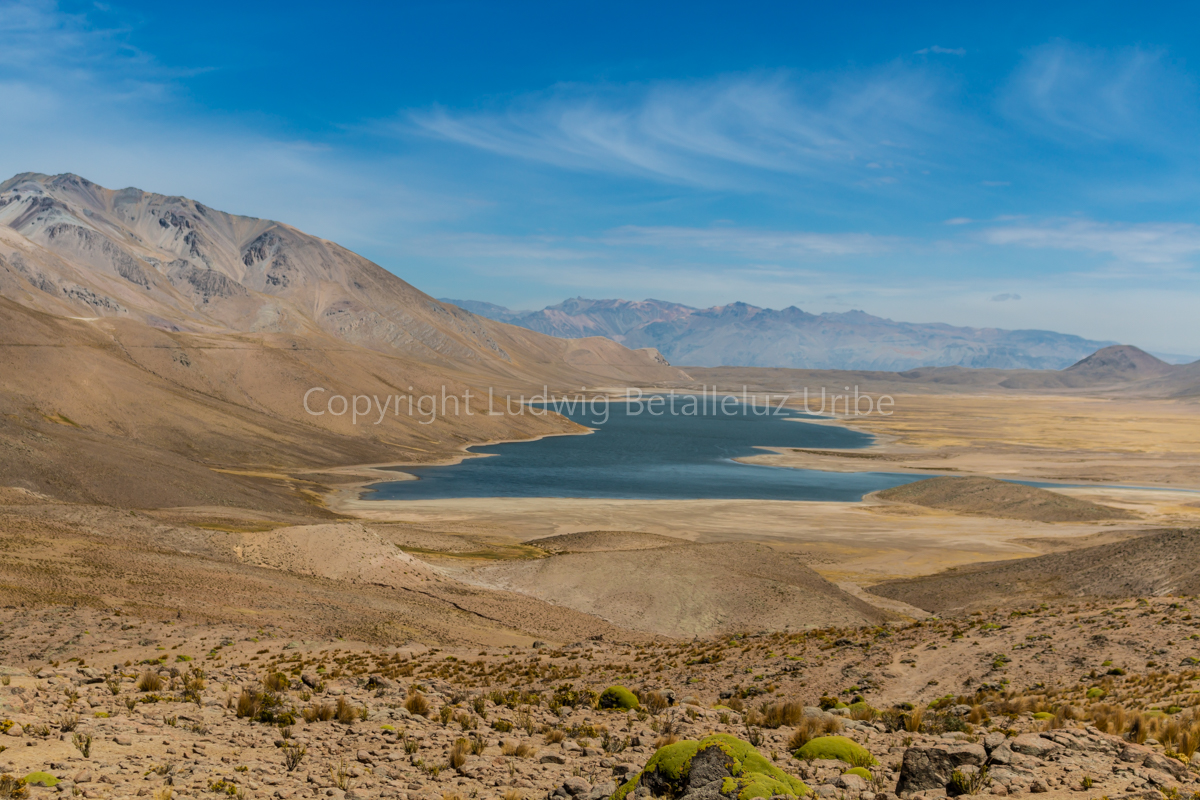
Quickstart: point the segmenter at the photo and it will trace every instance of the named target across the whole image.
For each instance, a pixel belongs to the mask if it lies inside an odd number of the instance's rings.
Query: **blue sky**
[[[223,210],[278,219],[353,248],[431,294],[536,308],[572,296],[668,299],[704,307],[734,301],[818,311],[861,309],[890,318],[1012,328],[1038,327],[1133,343],[1155,351],[1200,354],[1200,227],[1197,223],[1200,123],[1196,13],[1184,4],[924,4],[915,10],[895,4],[517,3],[61,3],[0,1],[0,173],[74,171],[102,184],[186,195]]]

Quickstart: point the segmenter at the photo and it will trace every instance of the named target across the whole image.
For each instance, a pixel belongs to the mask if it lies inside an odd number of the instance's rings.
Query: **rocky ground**
[[[734,635],[683,643],[583,641],[572,644],[438,649],[415,643],[386,648],[352,641],[288,639],[286,631],[182,619],[167,623],[91,608],[4,609],[0,618],[1,770],[29,782],[28,795],[79,794],[85,797],[240,797],[607,798],[625,786],[631,796],[752,796],[754,784],[740,759],[692,752],[710,734],[727,734],[762,755],[752,761],[823,796],[849,800],[970,793],[1172,798],[1200,792],[1196,763],[1200,620],[1191,618],[1195,600],[1164,599],[994,611],[962,618],[856,628]],[[842,735],[866,748],[867,758],[795,757],[800,745],[826,735]],[[597,709],[602,690],[619,683],[639,693],[636,709]],[[667,770],[664,746],[690,767],[681,772]]]

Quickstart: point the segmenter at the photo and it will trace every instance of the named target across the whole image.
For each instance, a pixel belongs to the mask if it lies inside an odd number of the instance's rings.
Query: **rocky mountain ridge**
[[[858,311],[812,314],[795,307],[773,310],[738,302],[702,309],[665,301],[592,300],[579,297],[536,311],[513,311],[495,304],[463,300],[444,300],[480,315],[560,337],[605,336],[631,347],[654,347],[673,363],[699,367],[740,366],[851,370],[903,371],[921,367],[955,366],[1000,369],[1062,369],[1113,343],[1048,331],[958,327],[944,324],[899,322]]]

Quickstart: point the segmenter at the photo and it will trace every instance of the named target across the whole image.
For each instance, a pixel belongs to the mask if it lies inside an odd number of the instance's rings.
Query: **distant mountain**
[[[745,366],[900,371],[926,366],[956,366],[1004,369],[1065,369],[1114,342],[1092,340],[1052,331],[957,327],[944,324],[899,322],[858,311],[812,314],[795,307],[775,310],[737,303],[703,309],[657,300],[633,301],[574,298],[538,311],[517,311],[478,301],[443,300],[481,315],[559,337],[605,336],[632,348],[654,347],[674,364],[701,366]]]

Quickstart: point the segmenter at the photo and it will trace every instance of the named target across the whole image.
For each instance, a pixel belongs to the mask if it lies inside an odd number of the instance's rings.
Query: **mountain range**
[[[675,364],[706,367],[739,366],[899,371],[928,366],[957,366],[1000,369],[1063,369],[1113,343],[1048,331],[958,327],[944,324],[896,322],[859,311],[813,314],[792,306],[778,311],[738,302],[704,309],[663,301],[591,300],[579,297],[536,311],[515,311],[487,302],[448,299],[444,300],[479,315],[560,337],[604,336],[633,348],[652,347]],[[1169,361],[1191,361],[1189,357],[1163,356]]]

